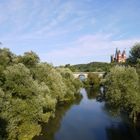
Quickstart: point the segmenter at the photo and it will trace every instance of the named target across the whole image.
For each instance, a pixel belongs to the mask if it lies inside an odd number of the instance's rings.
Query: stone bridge
[[[104,77],[103,76],[105,72],[73,72],[73,74],[75,78],[79,78],[81,76],[85,77],[86,79],[88,75],[88,73],[92,73],[96,74],[100,77]]]

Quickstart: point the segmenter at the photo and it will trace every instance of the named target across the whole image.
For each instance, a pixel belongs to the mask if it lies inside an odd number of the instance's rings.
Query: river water
[[[34,138],[34,140],[140,140],[140,137],[136,129],[131,126],[130,125],[127,120],[126,117],[119,117],[121,116],[114,117],[111,115],[105,106],[105,103],[100,101],[100,102],[95,99],[98,94],[99,93],[95,91],[90,89],[91,90],[85,90],[84,88],[80,90],[81,96],[81,97],[74,102],[66,105],[62,105],[58,107],[56,113],[56,117],[50,121],[46,126],[46,124],[42,125],[43,131],[42,129],[42,134],[39,136]]]

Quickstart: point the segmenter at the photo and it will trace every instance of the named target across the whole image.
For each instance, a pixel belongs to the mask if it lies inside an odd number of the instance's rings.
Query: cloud
[[[104,58],[104,62],[105,61],[110,61],[110,56],[113,52],[114,54],[115,49],[118,48],[122,50],[126,48],[127,52],[129,51],[130,47],[134,45],[135,43],[140,41],[140,38],[129,39],[115,40],[112,39],[112,35],[110,34],[97,34],[95,35],[86,35],[81,37],[75,41],[71,43],[71,46],[68,45],[61,49],[57,49],[52,51],[45,54],[42,54],[42,58],[43,60],[47,60],[51,62],[54,62],[55,65],[58,65],[62,62],[58,62],[59,60],[61,61],[64,59],[68,60],[70,63],[74,63],[74,59],[77,64],[77,59],[80,63],[80,58],[82,61],[84,57],[85,58],[89,58],[87,57],[94,58],[91,60],[96,61],[103,61],[102,59]],[[85,60],[87,59],[84,59]]]
[[[0,5],[0,7],[3,7],[0,11],[3,14],[0,14],[0,23],[1,23],[9,28],[8,32],[5,31],[5,37],[3,34],[2,38],[8,38],[12,40],[15,39],[36,39],[52,37],[53,36],[58,35],[58,31],[60,34],[69,32],[71,29],[67,27],[63,28],[62,24],[68,25],[72,23],[72,24],[76,24],[80,21],[77,20],[76,22],[75,18],[71,18],[71,21],[67,21],[71,15],[71,13],[75,14],[73,3],[74,2],[67,1],[62,3],[61,4],[59,0],[49,1],[45,1],[43,6],[41,1],[32,1],[31,3],[26,1],[21,0],[17,0],[13,1],[12,0]],[[8,11],[5,10],[8,9]]]
[[[0,3],[0,38],[2,42],[12,48],[12,50],[16,50],[16,53],[31,50],[37,50],[42,60],[52,62],[55,64],[74,63],[93,61],[109,61],[109,57],[114,51],[116,47],[129,50],[129,47],[133,45],[134,43],[139,41],[139,33],[138,26],[140,22],[139,17],[139,2],[133,2],[107,1],[106,4],[98,0],[34,0],[3,0]]]
[[[3,40],[23,40],[23,41],[31,39],[33,40],[40,39],[49,39],[53,37],[57,37],[62,35],[66,35],[66,36],[73,31],[74,32],[86,27],[86,25],[89,21],[88,17],[89,17],[90,10],[86,11],[81,9],[76,11],[76,7],[73,2],[68,1],[61,3],[58,0],[50,1],[45,2],[43,6],[40,1],[32,1],[32,3],[27,3],[27,1],[19,0],[20,1],[14,0],[16,1],[9,1],[12,3],[7,4],[5,9],[9,9],[10,12],[5,12],[7,16],[8,21],[5,25],[9,28],[10,28],[10,31],[6,33],[2,36]],[[91,24],[95,23],[96,19],[95,18],[91,18],[91,22]],[[79,14],[80,12],[84,13],[80,16]],[[88,22],[86,23],[87,19],[88,19]],[[9,23],[10,25],[6,24]]]

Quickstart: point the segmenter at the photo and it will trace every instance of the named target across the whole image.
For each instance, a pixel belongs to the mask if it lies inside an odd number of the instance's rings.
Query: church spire
[[[120,49],[119,51],[117,47],[116,49],[115,56],[111,55],[111,62],[118,62],[116,63],[124,62],[122,63],[126,62],[126,53],[125,48],[122,53],[121,53]]]
[[[115,57],[116,61],[117,60],[118,50],[118,48],[116,48]]]

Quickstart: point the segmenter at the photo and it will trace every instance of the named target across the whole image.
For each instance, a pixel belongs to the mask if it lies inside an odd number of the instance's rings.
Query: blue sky
[[[114,52],[116,47],[122,50],[126,48],[127,54],[131,46],[140,41],[140,0],[0,0],[0,40],[3,44],[2,47],[8,47],[12,51],[17,54],[22,54],[27,51],[33,50],[39,55],[42,61],[46,61],[55,65],[85,63],[93,61],[99,61],[110,62],[110,55]]]

